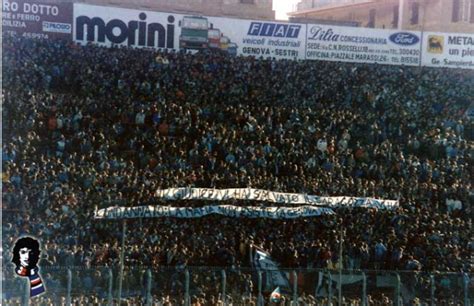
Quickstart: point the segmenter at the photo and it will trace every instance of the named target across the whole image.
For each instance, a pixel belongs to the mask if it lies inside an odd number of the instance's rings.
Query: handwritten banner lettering
[[[292,219],[306,217],[313,217],[328,214],[334,214],[333,209],[311,206],[289,207],[241,207],[229,205],[210,205],[212,206],[196,207],[197,208],[185,207],[153,206],[121,207],[111,207],[98,210],[95,213],[95,219],[122,219],[145,218],[173,217],[180,218],[198,218],[212,214],[219,214],[229,217],[242,218],[240,217],[253,218],[288,219]]]
[[[372,198],[346,197],[326,197],[296,193],[289,193],[277,192],[265,190],[249,188],[216,189],[208,188],[169,188],[169,189],[156,190],[155,197],[167,200],[208,200],[215,201],[238,200],[249,200],[283,204],[299,204],[323,206],[336,207],[346,206],[357,207],[366,207],[382,209],[392,209],[398,207],[399,204],[397,200],[384,200]]]

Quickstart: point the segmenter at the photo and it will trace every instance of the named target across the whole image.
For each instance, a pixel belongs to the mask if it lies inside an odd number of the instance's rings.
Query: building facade
[[[298,6],[298,11],[289,14],[291,20],[311,19],[316,20],[324,20],[335,24],[346,23],[353,23],[354,25],[363,27],[414,30],[449,32],[457,32],[474,33],[474,0],[320,0],[303,0]]]
[[[139,9],[143,10],[162,11],[178,13],[182,13],[200,15],[221,16],[250,19],[254,19],[275,20],[275,12],[272,7],[272,0],[136,0],[132,1],[128,0],[79,0],[74,2],[100,5]]]
[[[344,3],[348,4],[354,2],[353,0],[301,0],[297,5],[297,9],[298,11],[311,9],[318,8],[331,5],[340,4],[344,4]]]

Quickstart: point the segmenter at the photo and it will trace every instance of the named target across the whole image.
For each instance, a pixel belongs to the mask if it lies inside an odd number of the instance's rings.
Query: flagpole
[[[339,249],[339,272],[338,291],[338,305],[342,305],[342,266],[343,262],[342,258],[343,254],[343,237],[344,233],[343,228],[343,221],[344,220],[340,219],[340,230]]]
[[[127,225],[126,223],[126,219],[123,219],[122,224],[122,232],[121,251],[120,255],[119,274],[118,294],[118,305],[122,304],[121,303],[122,289],[123,276],[124,268],[124,263],[125,243],[126,229]]]

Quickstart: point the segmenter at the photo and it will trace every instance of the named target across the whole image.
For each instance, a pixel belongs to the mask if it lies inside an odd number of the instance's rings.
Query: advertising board
[[[208,17],[213,26],[220,29],[222,33],[230,38],[231,41],[237,43],[237,54],[247,56],[281,59],[304,59],[306,24],[301,24],[291,23],[236,19],[229,20],[229,18],[217,17]]]
[[[17,0],[13,1],[9,0],[2,0],[2,30],[3,34],[18,35],[31,38],[57,38],[70,39],[72,32],[73,3],[60,2],[53,3],[33,1]]]
[[[306,59],[348,62],[370,63],[417,66],[420,65],[421,59],[421,36],[419,32],[396,31],[381,29],[373,29],[325,25],[307,24]]]
[[[74,29],[73,40],[83,44],[90,42],[109,46],[113,44],[140,47],[146,47],[172,49],[209,50],[217,48],[221,51],[237,55],[250,55],[276,58],[297,59],[304,59],[306,25],[274,22],[265,22],[230,18],[188,15],[96,6],[83,4],[74,4]],[[215,39],[215,33],[219,33],[220,39]]]
[[[423,44],[422,49],[423,53],[422,66],[441,67],[474,69],[474,34],[454,33],[446,33],[424,32],[423,35]]]

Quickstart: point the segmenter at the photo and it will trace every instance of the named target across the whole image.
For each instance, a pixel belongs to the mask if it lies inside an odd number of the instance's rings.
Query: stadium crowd
[[[5,253],[19,235],[35,235],[44,244],[40,266],[118,266],[121,229],[120,222],[93,220],[94,209],[111,206],[162,205],[201,206],[209,203],[202,201],[179,201],[169,203],[155,197],[155,190],[172,187],[254,188],[330,196],[350,196],[399,199],[400,207],[394,210],[338,208],[335,215],[292,220],[238,219],[216,216],[187,220],[170,218],[129,221],[124,265],[157,267],[220,266],[238,270],[249,266],[249,246],[256,245],[266,250],[285,268],[338,268],[340,230],[344,229],[342,268],[357,269],[471,272],[474,247],[472,224],[472,190],[473,125],[466,112],[474,96],[474,75],[471,71],[331,62],[278,60],[228,56],[221,54],[197,54],[117,47],[107,48],[97,46],[6,37],[3,42],[3,143],[2,147],[3,229],[4,267],[11,260]],[[253,202],[232,204],[261,205]]]

